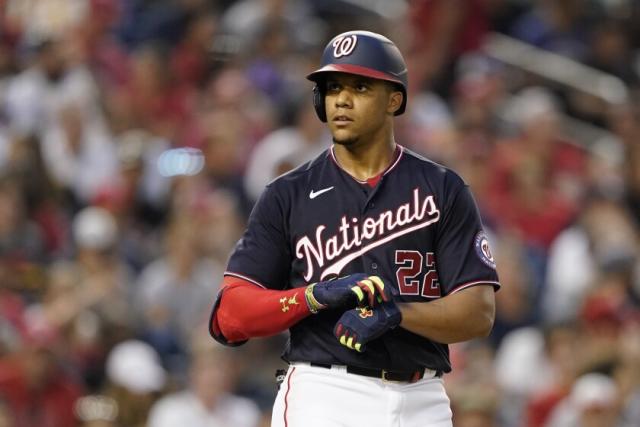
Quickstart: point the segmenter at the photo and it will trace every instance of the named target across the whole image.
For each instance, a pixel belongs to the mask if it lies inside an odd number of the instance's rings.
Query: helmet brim
[[[306,76],[307,79],[317,83],[323,79],[323,75],[330,72],[338,72],[363,76],[375,79],[388,81],[399,84],[404,87],[404,82],[392,74],[385,73],[377,70],[366,67],[350,64],[328,64]]]

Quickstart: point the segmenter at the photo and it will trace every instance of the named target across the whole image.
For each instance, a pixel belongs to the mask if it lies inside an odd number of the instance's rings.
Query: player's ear
[[[397,91],[394,87],[390,92],[389,96],[389,100],[387,110],[388,113],[392,115],[400,108],[403,102],[403,94],[401,91]]]

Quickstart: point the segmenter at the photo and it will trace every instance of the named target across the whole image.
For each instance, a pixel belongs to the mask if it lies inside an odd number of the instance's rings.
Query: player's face
[[[327,116],[327,121],[335,143],[343,145],[351,145],[361,141],[365,142],[371,140],[384,133],[386,128],[391,126],[393,114],[400,106],[402,99],[402,92],[394,91],[392,85],[384,81],[361,76],[342,73],[330,73],[326,80],[325,95],[325,105]]]

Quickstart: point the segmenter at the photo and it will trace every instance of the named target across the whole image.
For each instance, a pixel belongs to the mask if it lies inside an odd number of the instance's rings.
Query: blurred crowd
[[[490,338],[452,346],[453,373],[444,378],[452,401],[455,427],[631,427],[640,425],[640,51],[640,3],[634,0],[404,0],[366,2],[333,0],[0,0],[0,427],[268,426],[276,385],[273,376],[286,335],[252,341],[240,348],[224,349],[207,336],[208,315],[228,257],[262,188],[272,179],[328,148],[331,138],[311,108],[311,83],[304,78],[318,63],[322,47],[333,35],[353,28],[384,33],[400,46],[408,62],[410,83],[408,112],[396,120],[397,142],[459,172],[473,189],[493,246],[503,287],[497,294],[497,319]],[[483,43],[494,30],[608,73],[626,84],[628,95],[615,104],[497,61],[483,53]],[[564,131],[567,118],[609,131],[606,137],[579,140]]]

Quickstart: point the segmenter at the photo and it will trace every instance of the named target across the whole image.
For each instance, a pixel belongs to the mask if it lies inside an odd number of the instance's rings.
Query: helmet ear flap
[[[327,121],[324,99],[324,94],[322,90],[318,84],[316,84],[313,89],[313,105],[317,115],[319,119],[323,122]]]

